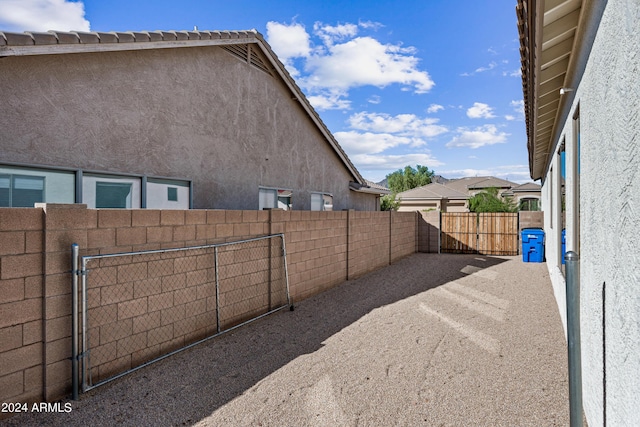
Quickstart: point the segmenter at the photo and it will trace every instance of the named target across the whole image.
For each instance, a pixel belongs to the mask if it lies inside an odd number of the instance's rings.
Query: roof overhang
[[[356,182],[350,182],[349,189],[352,191],[369,194],[384,195],[391,194],[391,191],[387,189],[381,188],[378,186],[372,186],[365,184],[364,185]]]
[[[529,157],[530,176],[535,180],[540,179],[544,176],[552,154],[555,139],[564,105],[567,101],[567,89],[573,90],[576,59],[574,53],[580,36],[583,19],[583,0],[519,0],[516,9],[520,42],[521,66]]]
[[[131,32],[61,32],[57,31],[16,33],[0,32],[0,57],[62,54],[107,52],[206,46],[219,46],[243,44],[250,44],[258,46],[270,63],[272,68],[270,72],[278,75],[292,92],[292,99],[297,101],[328,142],[351,175],[358,184],[366,187],[366,182],[317,113],[301,90],[261,34],[255,30],[245,31],[173,31]]]

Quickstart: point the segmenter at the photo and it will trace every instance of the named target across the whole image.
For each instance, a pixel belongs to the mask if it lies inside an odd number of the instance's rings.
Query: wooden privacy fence
[[[487,255],[519,255],[519,242],[518,213],[478,213],[468,212],[466,213],[441,213],[441,252],[448,253],[477,253]]]

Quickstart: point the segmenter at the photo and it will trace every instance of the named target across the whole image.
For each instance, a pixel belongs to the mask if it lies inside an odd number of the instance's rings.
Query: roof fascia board
[[[249,38],[221,39],[191,40],[148,41],[141,42],[115,43],[85,43],[42,45],[12,46],[13,45],[0,46],[0,57],[5,56],[22,56],[45,55],[103,52],[116,51],[128,51],[186,47],[191,47],[214,46],[239,44],[258,43],[258,38]]]

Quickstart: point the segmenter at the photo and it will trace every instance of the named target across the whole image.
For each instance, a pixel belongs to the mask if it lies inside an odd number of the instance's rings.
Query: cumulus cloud
[[[348,108],[349,102],[343,102],[351,89],[364,86],[374,86],[382,88],[394,84],[402,85],[404,89],[419,94],[427,93],[435,85],[428,72],[419,69],[419,58],[415,57],[416,49],[412,47],[405,47],[400,44],[384,44],[371,36],[357,36],[360,29],[375,29],[378,24],[363,21],[357,24],[347,23],[333,26],[318,22],[314,24],[313,34],[319,43],[314,45],[312,37],[303,25],[295,23],[289,25],[270,21],[267,25],[267,38],[274,51],[296,78],[297,82],[307,93],[311,99],[322,102],[313,105],[319,110]],[[298,68],[294,67],[294,60],[298,61]]]
[[[64,31],[90,31],[90,22],[85,19],[84,3],[80,1],[56,0],[0,0],[0,26],[3,30],[19,32],[28,31],[47,31],[51,30]]]
[[[269,43],[280,59],[286,62],[289,58],[302,57],[308,57],[311,51],[310,38],[305,28],[302,24],[293,23],[289,25],[271,21],[266,24],[267,34]]]
[[[358,32],[358,25],[349,23],[345,24],[341,24],[334,26],[323,24],[317,21],[314,25],[314,33],[323,41],[326,46],[331,46],[337,41],[344,40],[345,38],[354,37]]]
[[[483,103],[475,102],[472,107],[467,110],[467,116],[474,119],[481,118],[494,118],[495,116],[493,113],[493,108],[488,105]]]
[[[504,132],[499,132],[495,125],[485,125],[474,129],[462,128],[457,128],[457,135],[445,145],[448,147],[465,147],[475,149],[485,146],[497,144],[506,142],[508,134]]]
[[[438,124],[439,120],[434,118],[420,118],[413,114],[401,114],[394,116],[382,113],[373,113],[362,112],[352,115],[349,119],[350,128],[358,130],[399,134],[406,136],[431,138],[444,133],[448,130],[446,127]]]

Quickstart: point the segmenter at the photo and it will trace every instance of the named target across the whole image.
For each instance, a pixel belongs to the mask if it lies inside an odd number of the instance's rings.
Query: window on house
[[[0,174],[0,207],[33,207],[35,203],[40,203],[45,200],[44,196],[45,182],[44,177],[25,175],[18,175]]]
[[[333,196],[329,194],[323,193],[311,193],[311,211],[333,211]]]
[[[288,190],[269,188],[259,188],[259,210],[274,208],[279,208],[285,210],[292,210],[292,191]]]
[[[176,187],[168,187],[167,190],[167,200],[169,201],[173,201],[177,202],[178,200],[178,192]]]
[[[95,199],[96,203],[96,208],[131,208],[131,190],[132,186],[131,183],[101,182],[96,182],[96,195]]]
[[[540,211],[540,203],[539,199],[535,198],[525,198],[520,201],[520,205],[519,210],[522,211]]]

